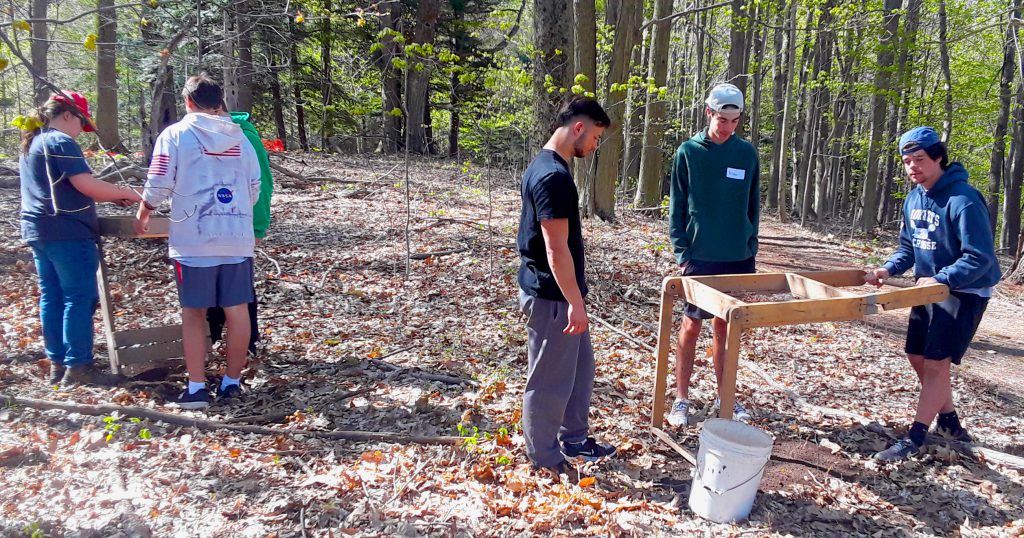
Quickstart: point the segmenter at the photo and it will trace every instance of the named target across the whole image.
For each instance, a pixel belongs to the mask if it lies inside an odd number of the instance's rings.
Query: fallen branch
[[[140,180],[144,180],[148,179],[148,170],[142,168],[138,166],[133,165],[123,168],[114,167],[113,170],[98,176],[97,179],[111,183],[115,183],[120,180],[133,179]]]
[[[450,384],[467,384],[476,386],[477,382],[464,378],[439,374],[428,373],[417,368],[399,366],[384,361],[383,358],[369,359],[370,364],[392,372],[396,375],[403,374],[407,374],[418,378]],[[392,353],[395,355],[408,349],[408,348]]]
[[[652,352],[655,352],[655,347],[641,341],[634,336],[616,327],[593,313],[589,313],[589,318],[608,329],[625,338],[637,346]]]
[[[655,427],[651,427],[651,432],[657,437],[678,453],[692,465],[696,468],[696,459],[693,454],[684,448],[676,442],[672,438],[667,432]]]
[[[421,253],[410,254],[409,259],[414,260],[424,260],[433,257],[440,257],[469,251],[471,250],[468,246],[454,249]]]
[[[465,438],[449,436],[423,436],[384,432],[376,432],[333,430],[328,431],[278,428],[250,425],[242,425],[192,417],[186,415],[162,412],[140,407],[109,404],[92,405],[68,402],[21,398],[0,394],[0,402],[6,407],[19,406],[43,410],[59,410],[92,416],[104,416],[116,413],[122,416],[162,422],[208,431],[224,430],[267,435],[302,435],[321,439],[354,441],[358,442],[375,441],[404,444],[436,444],[445,445],[462,443]]]
[[[292,411],[280,411],[268,414],[233,417],[227,419],[223,422],[230,423],[262,424],[273,423],[278,423],[288,417],[293,415],[297,412],[312,406],[312,402],[307,405]],[[338,394],[329,393],[322,396],[311,399],[310,402],[328,397],[332,397],[333,401],[341,401],[359,395],[371,392],[377,389],[374,387],[371,387]]]
[[[784,393],[795,404],[806,411],[808,411],[826,416],[851,419],[860,424],[866,426],[873,422],[861,415],[844,410],[820,406],[812,404],[793,391],[783,386],[759,366],[750,361],[743,360],[739,363],[748,370],[762,379],[772,388]]]

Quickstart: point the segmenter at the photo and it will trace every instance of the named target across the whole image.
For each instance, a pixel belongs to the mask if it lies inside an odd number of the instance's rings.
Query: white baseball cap
[[[712,88],[705,102],[708,107],[713,111],[727,117],[736,117],[741,113],[744,107],[744,100],[742,92],[733,84],[725,83],[721,83]],[[725,109],[725,107],[730,105],[736,107],[736,109]]]

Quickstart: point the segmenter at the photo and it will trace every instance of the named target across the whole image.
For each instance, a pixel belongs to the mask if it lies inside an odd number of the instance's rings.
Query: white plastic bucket
[[[735,522],[746,518],[751,511],[763,472],[772,452],[773,438],[758,428],[736,421],[716,418],[705,421],[700,436],[700,444],[689,497],[689,506],[697,516],[719,523]]]

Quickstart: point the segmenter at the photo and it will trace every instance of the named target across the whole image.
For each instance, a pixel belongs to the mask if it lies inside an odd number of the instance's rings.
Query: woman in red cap
[[[23,124],[20,161],[22,239],[32,247],[40,289],[40,312],[46,354],[51,362],[51,382],[67,386],[79,383],[99,385],[115,384],[117,377],[96,371],[93,364],[93,315],[98,302],[96,272],[98,265],[98,223],[95,201],[112,202],[125,206],[141,201],[140,195],[133,189],[108,183],[94,177],[75,138],[83,132],[95,131],[86,100],[79,92],[65,91],[53,96],[30,114]]]

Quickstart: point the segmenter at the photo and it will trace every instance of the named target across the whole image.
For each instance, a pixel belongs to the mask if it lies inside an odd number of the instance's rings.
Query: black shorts
[[[682,265],[683,276],[706,276],[732,274],[751,274],[756,273],[755,258],[753,257],[744,260],[732,262],[717,262],[711,261],[689,260]],[[714,315],[705,311],[690,303],[686,303],[684,310],[684,315],[696,319],[712,319]]]
[[[989,299],[972,293],[954,292],[944,301],[912,308],[909,319],[905,349],[907,354],[922,355],[927,359],[940,360],[950,357],[953,364],[959,364],[969,345],[980,323]]]

